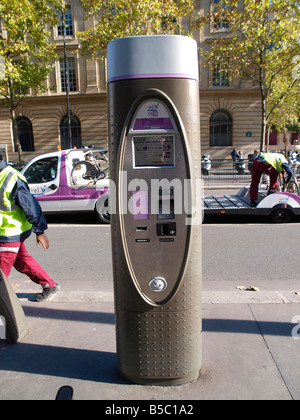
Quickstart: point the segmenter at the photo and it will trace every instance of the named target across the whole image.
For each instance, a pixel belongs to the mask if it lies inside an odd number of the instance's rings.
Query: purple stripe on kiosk
[[[185,73],[179,73],[181,74],[175,73],[157,73],[149,74],[151,73],[148,73],[144,74],[140,74],[128,75],[126,74],[121,76],[113,77],[108,80],[108,83],[121,80],[137,79],[148,78],[181,78],[186,79],[191,78],[189,74]]]
[[[173,129],[173,125],[170,118],[137,118],[134,125],[133,129],[136,130],[161,129]]]

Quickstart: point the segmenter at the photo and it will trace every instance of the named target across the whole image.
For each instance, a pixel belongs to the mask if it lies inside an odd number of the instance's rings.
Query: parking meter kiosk
[[[22,307],[18,299],[9,282],[1,270],[0,271],[0,324],[4,324],[4,331],[0,331],[5,335],[0,334],[0,339],[6,339],[8,343],[13,344],[25,338],[29,331],[28,328],[25,315]]]
[[[108,45],[109,136],[111,183],[110,193],[112,218],[111,223],[118,365],[122,375],[133,382],[142,384],[171,385],[181,384],[198,378],[201,362],[201,213],[201,199],[200,195],[201,167],[199,111],[198,64],[196,42],[189,37],[165,35],[161,36],[142,36],[117,39]]]

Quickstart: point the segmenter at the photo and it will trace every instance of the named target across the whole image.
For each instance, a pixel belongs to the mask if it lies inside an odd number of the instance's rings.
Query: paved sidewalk
[[[246,291],[222,292],[203,292],[203,364],[198,381],[174,387],[143,386],[129,383],[121,378],[116,366],[115,335],[113,297],[111,292],[103,292],[93,293],[76,291],[68,293],[62,291],[52,303],[37,303],[33,301],[33,294],[26,292],[17,292],[23,306],[30,332],[22,342],[15,345],[7,345],[0,339],[0,400],[8,399],[35,400],[43,399],[53,400],[59,387],[63,385],[71,385],[74,389],[74,400],[89,399],[114,401],[119,400],[218,400],[300,400],[300,394],[300,297],[293,291],[254,292]]]

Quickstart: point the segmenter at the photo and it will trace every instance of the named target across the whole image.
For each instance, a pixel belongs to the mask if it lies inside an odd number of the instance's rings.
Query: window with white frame
[[[212,79],[212,85],[215,87],[229,87],[229,80],[228,73],[226,69],[221,69],[220,66],[216,66],[213,70]]]
[[[73,36],[73,25],[72,10],[70,5],[67,5],[66,8],[63,13],[59,11],[59,15],[60,23],[57,27],[57,35],[60,36],[64,36],[62,35],[69,36]]]
[[[216,11],[217,5],[221,4],[222,7],[222,0],[213,0],[212,3],[212,13],[213,17],[212,22],[212,28],[214,32],[220,31],[225,32],[229,31],[229,25],[226,19],[219,18],[215,18],[214,15]]]
[[[60,58],[62,59],[59,59],[60,69],[61,89],[62,93],[67,91],[67,83],[70,90],[68,91],[73,92],[77,91],[76,75],[75,60],[74,58],[66,58],[66,61],[64,58]]]

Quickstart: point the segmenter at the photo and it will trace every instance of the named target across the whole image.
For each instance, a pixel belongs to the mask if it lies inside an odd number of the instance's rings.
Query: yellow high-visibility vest
[[[18,178],[22,179],[23,181],[27,182],[25,178],[15,169],[9,165],[0,172],[0,241],[5,238],[15,238],[16,242],[20,241],[21,235],[26,232],[31,230],[32,224],[28,222],[24,211],[14,203],[10,197],[12,191]]]
[[[284,156],[285,155],[283,155],[279,153],[260,153],[260,156],[262,156],[268,164],[269,164],[275,169],[279,172],[283,172],[284,170],[283,166],[282,168],[282,163],[288,163],[288,162]]]

